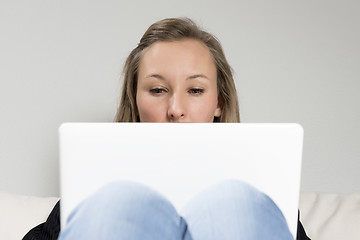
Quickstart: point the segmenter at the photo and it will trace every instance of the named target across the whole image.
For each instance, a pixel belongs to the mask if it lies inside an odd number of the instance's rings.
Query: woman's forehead
[[[190,39],[184,39],[184,40],[165,42],[159,42],[155,43],[145,50],[145,51],[140,62],[139,71],[139,75],[160,74],[160,75],[176,73],[182,73],[188,75],[194,75],[198,74],[209,75],[216,75],[216,68],[211,54],[207,46],[198,40]]]

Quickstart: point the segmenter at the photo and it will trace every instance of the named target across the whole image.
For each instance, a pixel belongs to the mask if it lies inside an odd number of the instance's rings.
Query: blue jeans
[[[60,234],[59,239],[113,239],[136,240],[212,240],[271,239],[294,239],[288,228],[285,218],[274,202],[266,195],[246,183],[234,180],[228,180],[219,183],[203,191],[193,198],[181,211],[181,216],[170,202],[157,192],[144,185],[132,182],[121,181],[106,185],[80,204],[69,217],[66,228]]]

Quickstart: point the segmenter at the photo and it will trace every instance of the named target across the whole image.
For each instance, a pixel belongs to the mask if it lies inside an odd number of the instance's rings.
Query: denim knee
[[[129,181],[117,181],[108,184],[102,187],[82,203],[87,209],[89,211],[97,212],[97,216],[105,215],[104,217],[108,218],[112,216],[119,218],[119,215],[133,215],[141,209],[156,211],[160,208],[163,213],[168,215],[174,217],[174,221],[177,220],[175,216],[177,216],[176,210],[166,198],[154,190],[143,184]]]
[[[205,189],[198,194],[193,198],[193,201],[196,201],[196,199],[202,199],[206,198],[206,202],[231,201],[236,200],[245,201],[249,201],[249,204],[252,204],[254,198],[266,198],[266,195],[261,192],[251,185],[245,182],[239,180],[231,179],[227,179],[229,180],[224,180],[213,185]]]
[[[175,209],[169,201],[156,191],[142,184],[128,181],[117,181],[104,186],[92,195],[86,199],[73,211],[68,220],[67,226],[60,236],[66,239],[77,239],[81,238],[86,239],[118,239],[120,236],[125,239],[178,239],[183,233],[186,228],[183,220],[177,213]]]
[[[193,198],[181,211],[188,224],[191,233],[195,239],[293,239],[290,233],[285,219],[282,213],[275,203],[268,196],[249,184],[238,180],[224,180],[206,189]]]
[[[189,208],[200,208],[210,206],[214,209],[218,209],[223,212],[228,210],[230,214],[232,210],[238,213],[249,214],[249,216],[251,212],[261,212],[265,211],[271,216],[275,216],[285,220],[282,213],[278,207],[271,198],[262,192],[251,185],[245,182],[238,180],[231,179],[227,180],[224,180],[206,189],[192,199],[189,203]],[[195,207],[191,207],[192,204]]]

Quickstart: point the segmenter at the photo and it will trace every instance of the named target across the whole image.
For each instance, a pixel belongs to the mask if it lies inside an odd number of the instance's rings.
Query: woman
[[[269,197],[247,184],[236,181],[224,181],[206,190],[184,207],[181,217],[169,202],[155,191],[137,183],[127,182],[118,182],[107,185],[79,205],[69,218],[67,227],[60,235],[60,239],[204,239],[293,239],[281,212]],[[165,19],[150,26],[143,36],[138,45],[127,58],[124,69],[124,82],[121,100],[116,117],[117,122],[240,122],[237,96],[231,70],[219,43],[214,36],[200,29],[189,19]]]

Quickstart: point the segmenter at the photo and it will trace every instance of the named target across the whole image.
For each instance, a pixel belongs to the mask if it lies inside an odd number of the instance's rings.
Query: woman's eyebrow
[[[192,75],[188,77],[187,76],[187,80],[198,78],[202,78],[209,79],[206,75],[200,74],[194,74],[196,75]]]
[[[165,80],[165,79],[162,75],[156,74],[151,74],[149,75],[148,75],[144,78],[152,78],[150,77],[156,78],[160,80]]]
[[[199,78],[202,78],[209,79],[206,75],[202,74],[195,74],[193,75],[192,75],[186,78],[188,80]],[[145,77],[146,78],[156,78],[160,80],[165,80],[165,77],[159,74],[150,74]]]

